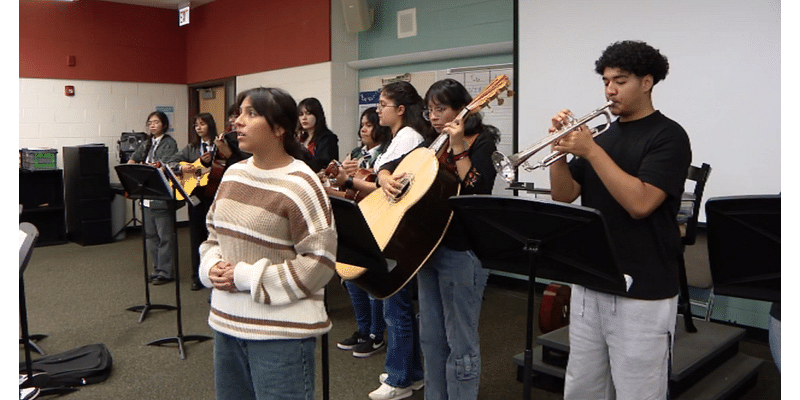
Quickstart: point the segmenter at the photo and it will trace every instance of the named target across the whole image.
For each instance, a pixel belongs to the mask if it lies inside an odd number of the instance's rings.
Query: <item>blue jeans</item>
[[[385,362],[385,370],[388,375],[386,383],[392,386],[403,388],[410,386],[414,382],[424,378],[420,345],[419,329],[411,296],[411,290],[407,284],[405,287],[389,298],[383,300],[384,314],[388,332],[387,351]]]
[[[316,337],[297,340],[243,340],[215,331],[213,360],[215,377],[216,400],[237,400],[246,399],[269,400],[314,400],[315,361],[315,351]]]
[[[376,338],[382,339],[385,331],[386,325],[383,314],[383,301],[378,300],[371,296],[365,291],[354,284],[353,282],[345,281],[345,286],[350,296],[359,330],[362,335],[374,334]]]
[[[420,320],[420,334],[425,364],[425,400],[453,399],[464,400],[477,399],[481,368],[478,324],[483,294],[489,274],[483,267],[472,251],[455,251],[440,245],[418,273]]]

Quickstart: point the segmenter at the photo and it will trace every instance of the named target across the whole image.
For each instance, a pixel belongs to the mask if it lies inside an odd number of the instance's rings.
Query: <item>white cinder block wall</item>
[[[62,147],[102,142],[109,150],[109,169],[111,182],[120,182],[113,168],[119,161],[118,141],[122,132],[135,130],[144,133],[147,115],[159,106],[171,106],[175,110],[170,122],[173,129],[170,133],[178,142],[179,149],[187,144],[187,119],[188,111],[187,86],[182,84],[166,84],[76,80],[19,78],[19,148],[45,147],[57,149],[57,167],[63,169]],[[75,86],[75,96],[66,96],[64,90],[66,85]],[[177,214],[179,222],[187,220],[185,206]],[[126,207],[126,221],[130,216],[130,207]]]

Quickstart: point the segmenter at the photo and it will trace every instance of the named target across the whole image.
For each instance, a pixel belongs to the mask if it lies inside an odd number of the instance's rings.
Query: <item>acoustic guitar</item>
[[[207,167],[202,164],[201,157],[198,157],[194,162],[190,163],[182,161],[178,163],[181,167],[185,165],[191,165],[195,167],[194,173],[182,173],[177,176],[182,186],[186,192],[191,195],[196,188],[202,187],[204,196],[210,198],[214,196],[224,173],[225,167],[223,161],[217,158],[217,147],[215,146],[212,155],[211,165]],[[180,201],[183,197],[180,192],[176,192],[176,199]],[[225,132],[219,137],[224,137]]]
[[[438,155],[448,142],[449,134],[443,133],[427,148],[419,148],[406,155],[395,170],[395,174],[406,173],[401,182],[405,185],[397,197],[388,199],[382,190],[373,191],[358,203],[378,245],[386,258],[398,262],[387,274],[381,274],[365,268],[344,264],[337,264],[336,271],[343,279],[351,281],[378,299],[388,298],[407,284],[439,245],[450,223],[453,212],[447,201],[449,197],[459,194],[460,186],[457,175],[445,168],[440,168]],[[509,78],[505,75],[499,75],[485,88],[456,117],[465,118],[469,115],[477,112],[509,87]]]

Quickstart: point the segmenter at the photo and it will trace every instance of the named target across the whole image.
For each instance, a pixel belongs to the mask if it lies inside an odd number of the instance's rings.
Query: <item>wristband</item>
[[[353,187],[353,176],[348,176],[344,184],[344,187],[347,189],[352,189]]]
[[[453,161],[455,162],[464,158],[468,156],[468,151],[466,150],[458,154],[452,156]]]

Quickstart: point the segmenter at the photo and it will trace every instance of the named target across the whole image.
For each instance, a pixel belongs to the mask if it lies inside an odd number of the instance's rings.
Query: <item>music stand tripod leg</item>
[[[196,341],[200,342],[211,339],[211,337],[202,335],[192,335],[184,336],[182,330],[182,312],[180,292],[180,273],[177,241],[178,241],[177,231],[176,202],[175,200],[169,200],[170,208],[170,214],[173,220],[172,244],[174,257],[174,272],[173,270],[175,289],[176,302],[177,334],[175,337],[171,337],[155,340],[147,345],[162,346],[171,343],[176,343],[179,351],[179,356],[182,361],[186,359],[184,342],[189,341]],[[171,171],[167,169],[170,179],[175,187],[179,189],[185,199],[189,199],[189,195],[185,192]],[[196,205],[189,201],[189,206],[193,207]]]
[[[528,400],[530,397],[532,386],[533,341],[533,338],[535,334],[534,327],[535,314],[536,310],[535,303],[535,287],[536,267],[540,254],[538,241],[532,241],[525,244],[524,251],[528,255],[529,263],[528,290],[527,308],[526,329],[526,346],[524,352],[523,387],[523,399]]]

